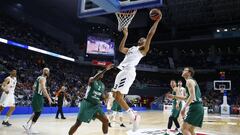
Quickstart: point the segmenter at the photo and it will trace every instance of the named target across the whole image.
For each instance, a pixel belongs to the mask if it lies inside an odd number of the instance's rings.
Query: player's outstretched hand
[[[160,16],[156,21],[156,22],[160,22],[162,20],[162,16]]]
[[[106,70],[109,70],[113,68],[114,66],[114,64],[109,64],[108,66],[107,64]]]

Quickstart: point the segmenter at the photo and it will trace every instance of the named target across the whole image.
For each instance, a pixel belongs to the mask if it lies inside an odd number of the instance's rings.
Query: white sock
[[[170,129],[167,129],[167,134],[170,134]]]
[[[177,128],[178,132],[181,133],[182,133],[181,128]]]
[[[125,112],[127,112],[130,118],[130,120],[134,120],[135,119],[135,115],[132,109],[130,108]]]
[[[111,123],[114,119],[114,115],[112,114],[109,119],[109,123]]]
[[[32,121],[30,121],[26,124],[28,129],[29,127],[30,129],[30,127],[32,123]]]
[[[11,118],[9,116],[6,116],[5,122],[6,122]]]
[[[34,127],[35,122],[31,122],[30,127],[29,125],[29,129],[32,129],[33,125]]]

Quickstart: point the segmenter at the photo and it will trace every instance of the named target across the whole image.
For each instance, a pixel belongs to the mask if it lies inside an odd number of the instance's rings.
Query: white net
[[[123,11],[115,13],[118,21],[118,30],[121,31],[126,27],[127,28],[131,22],[135,15],[137,11],[138,10],[131,10],[127,11]]]

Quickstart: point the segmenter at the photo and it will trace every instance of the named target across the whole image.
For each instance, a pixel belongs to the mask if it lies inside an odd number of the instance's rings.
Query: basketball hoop
[[[121,31],[124,29],[122,28],[128,28],[128,27],[135,15],[137,11],[138,10],[130,10],[128,11],[124,11],[116,12],[115,14],[117,18],[118,22],[118,30]]]

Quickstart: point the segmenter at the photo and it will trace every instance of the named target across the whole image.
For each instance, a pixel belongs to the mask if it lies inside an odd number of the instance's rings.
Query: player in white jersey
[[[138,127],[140,120],[140,116],[135,113],[128,105],[123,98],[125,94],[128,94],[129,90],[129,89],[134,81],[136,76],[136,67],[142,58],[143,57],[148,53],[153,35],[155,34],[157,27],[161,19],[160,17],[159,19],[155,21],[148,34],[146,38],[141,37],[138,41],[138,46],[134,46],[130,48],[126,48],[125,45],[128,35],[128,29],[124,27],[123,32],[124,36],[121,42],[119,47],[119,51],[124,54],[125,54],[125,57],[118,67],[121,71],[117,74],[113,90],[113,95],[115,99],[120,105],[123,109],[127,111],[130,117],[130,119],[133,123],[133,131],[136,131]]]
[[[2,87],[3,92],[1,96],[0,103],[0,113],[2,112],[5,107],[10,107],[10,108],[7,113],[6,118],[2,123],[2,124],[6,126],[10,126],[13,125],[8,122],[8,121],[10,117],[15,109],[15,100],[14,95],[15,89],[17,82],[16,75],[17,77],[17,72],[15,69],[10,72],[10,76],[7,77],[2,84],[1,89]]]
[[[178,82],[178,88],[181,95],[181,96],[185,97],[186,95],[186,90],[182,85],[182,81],[180,79]],[[181,100],[183,101],[181,101],[183,106],[186,104],[185,101]]]

